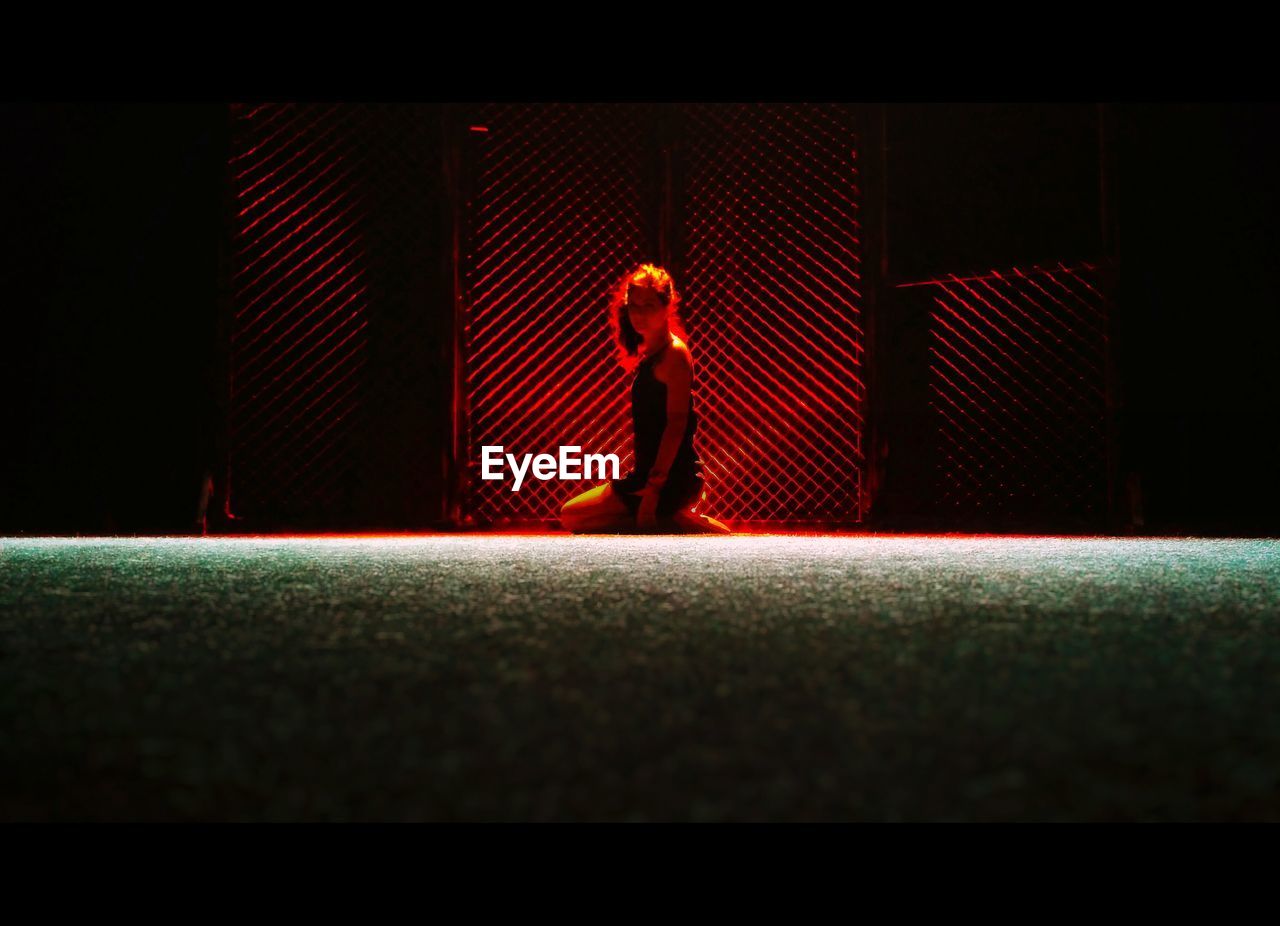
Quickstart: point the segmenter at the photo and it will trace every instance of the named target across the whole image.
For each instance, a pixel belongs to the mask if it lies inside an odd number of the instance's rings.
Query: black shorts
[[[672,516],[676,511],[692,506],[700,497],[705,483],[701,476],[695,476],[677,483],[668,482],[660,489],[656,512],[657,516]],[[611,485],[615,494],[625,503],[633,517],[637,514],[642,498],[638,491],[629,489],[631,484],[625,480],[612,480]]]

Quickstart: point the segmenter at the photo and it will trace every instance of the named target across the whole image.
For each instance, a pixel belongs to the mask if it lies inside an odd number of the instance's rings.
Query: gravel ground
[[[0,819],[28,820],[1280,820],[1280,541],[1262,540],[940,536],[589,536],[452,535],[396,538],[0,539]]]

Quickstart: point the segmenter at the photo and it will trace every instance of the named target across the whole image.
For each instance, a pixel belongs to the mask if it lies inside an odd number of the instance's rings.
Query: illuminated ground
[[[1088,538],[449,536],[419,538],[292,540],[0,539],[0,819],[743,820],[884,819],[1280,819],[1280,541],[1266,540],[1145,540]]]

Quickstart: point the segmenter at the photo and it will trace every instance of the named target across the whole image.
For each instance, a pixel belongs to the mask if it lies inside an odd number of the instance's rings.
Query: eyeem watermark
[[[618,479],[620,462],[616,454],[586,454],[584,458],[576,453],[582,449],[578,446],[560,446],[558,457],[546,453],[535,455],[526,453],[521,462],[511,453],[503,454],[503,446],[484,445],[482,449],[482,478],[486,480],[501,480],[505,478],[503,471],[504,459],[516,476],[511,491],[518,491],[531,468],[534,477],[544,481],[550,479],[574,480],[589,479]],[[605,462],[612,463],[612,476],[605,475]],[[575,466],[582,464],[582,473],[576,471]]]

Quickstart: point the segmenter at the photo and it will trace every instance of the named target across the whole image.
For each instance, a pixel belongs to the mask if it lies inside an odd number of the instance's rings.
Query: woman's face
[[[643,288],[633,288],[628,291],[627,304],[628,317],[633,327],[640,335],[644,336],[666,324],[667,307],[658,294],[652,290]]]

